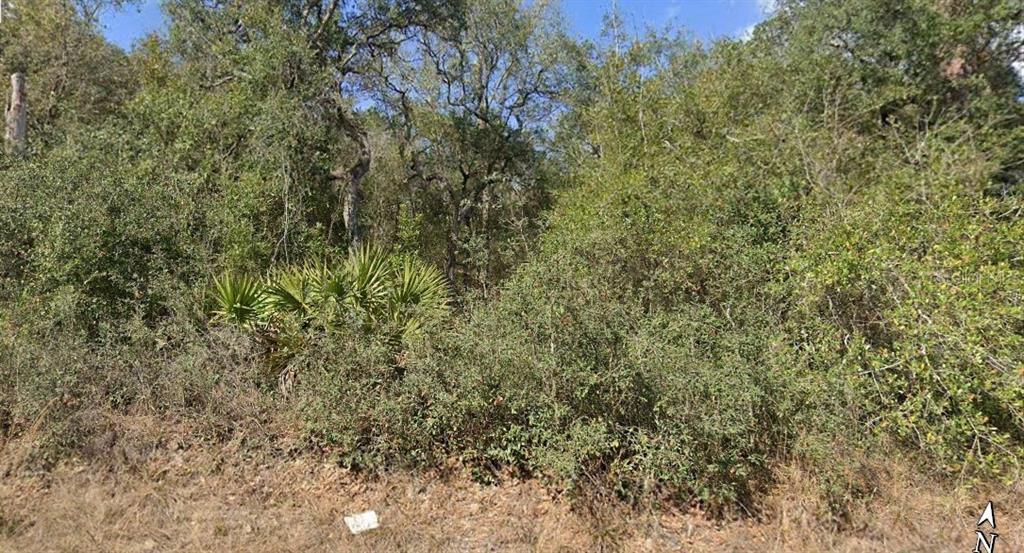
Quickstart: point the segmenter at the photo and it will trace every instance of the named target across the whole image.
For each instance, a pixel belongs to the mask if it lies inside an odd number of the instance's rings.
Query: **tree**
[[[1013,111],[1022,86],[1011,66],[1024,57],[1024,36],[1018,30],[1024,17],[1024,8],[1018,0],[998,0],[929,2],[888,0],[858,0],[843,2],[828,0],[801,1],[785,0],[779,5],[779,14],[766,24],[764,39],[776,48],[778,60],[787,60],[791,71],[798,72],[811,85],[827,79],[843,83],[842,88],[876,114],[880,123],[920,112],[926,114],[916,119],[935,121],[950,112],[958,111],[980,119],[995,111]]]
[[[377,59],[373,72],[364,79],[400,131],[406,173],[404,178],[413,194],[437,192],[444,207],[446,226],[444,262],[446,276],[455,283],[460,263],[460,249],[467,230],[476,218],[486,195],[502,186],[519,191],[541,186],[540,160],[548,137],[548,122],[558,113],[565,74],[560,46],[566,40],[556,10],[548,1],[524,5],[512,0],[475,0],[467,4],[463,24],[418,33],[391,57]]]
[[[25,144],[26,122],[25,81],[23,73],[13,73],[11,77],[11,97],[5,112],[6,122],[5,142],[9,154],[19,155],[23,153]]]
[[[27,118],[28,134],[34,143],[43,144],[62,138],[71,125],[96,123],[115,111],[135,91],[127,56],[120,49],[105,41],[97,27],[97,15],[101,9],[119,7],[127,3],[120,0],[38,0],[30,3],[20,2],[12,6],[4,5],[5,13],[0,28],[0,74],[24,73],[26,82],[26,102],[31,108]]]
[[[332,168],[312,179],[328,182],[331,207],[326,224],[329,240],[333,239],[336,219],[343,219],[348,248],[359,247],[363,234],[361,221],[362,183],[372,166],[374,157],[363,115],[354,108],[361,97],[356,79],[380,58],[390,56],[415,32],[459,18],[461,3],[432,0],[310,0],[198,3],[181,0],[167,4],[173,22],[171,34],[173,53],[195,66],[204,77],[201,86],[206,90],[228,85],[259,89],[259,94],[284,94],[294,98],[302,119],[309,120],[333,136],[335,144],[317,148],[318,153],[335,157]]]
[[[310,2],[300,2],[293,6],[291,15],[305,28],[309,43],[333,73],[336,92],[335,103],[338,126],[356,148],[355,158],[350,164],[339,166],[330,173],[341,198],[340,202],[350,250],[359,247],[363,241],[359,215],[363,197],[362,182],[372,165],[373,153],[365,126],[351,106],[346,95],[353,92],[352,78],[365,73],[367,68],[392,55],[417,32],[425,32],[435,26],[444,26],[460,18],[461,3],[432,0],[375,0],[347,2],[340,0],[325,0]]]

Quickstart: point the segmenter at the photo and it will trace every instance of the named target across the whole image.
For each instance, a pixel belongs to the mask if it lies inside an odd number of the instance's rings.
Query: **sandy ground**
[[[398,473],[373,477],[353,474],[317,455],[246,446],[238,442],[191,447],[173,441],[133,459],[123,449],[101,462],[67,461],[50,470],[34,473],[14,462],[18,448],[4,447],[0,486],[0,552],[34,552],[290,551],[308,553],[323,551],[698,551],[973,551],[975,524],[990,494],[995,503],[999,537],[995,553],[1024,551],[1024,495],[1019,484],[972,491],[928,483],[907,473],[893,472],[873,499],[852,515],[842,531],[815,516],[816,508],[805,483],[795,471],[784,472],[774,494],[766,499],[762,517],[717,521],[695,510],[636,511],[617,505],[583,507],[547,490],[539,481],[509,479],[498,485],[482,485],[454,469],[443,475]],[[349,534],[342,517],[369,509],[377,511],[382,527],[356,536]]]

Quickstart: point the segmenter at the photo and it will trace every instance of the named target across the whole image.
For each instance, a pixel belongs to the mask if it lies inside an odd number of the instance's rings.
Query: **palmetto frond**
[[[293,268],[275,270],[268,278],[265,290],[267,301],[267,311],[271,314],[289,314],[304,317],[309,315],[312,310],[312,280],[307,272],[301,268]]]
[[[371,320],[375,320],[381,315],[387,304],[389,282],[392,272],[387,253],[382,249],[370,246],[366,246],[353,253],[348,259],[345,268],[350,287],[347,298],[349,304]]]
[[[320,262],[312,262],[304,265],[302,270],[306,274],[310,284],[312,298],[319,303],[335,302],[340,303],[347,297],[351,288],[349,275],[343,270],[334,269],[326,263]]]
[[[259,280],[251,276],[229,273],[225,273],[214,279],[214,287],[213,296],[217,306],[213,314],[220,319],[241,326],[253,326],[258,320],[266,304],[266,298],[262,284]]]
[[[444,309],[447,305],[448,297],[447,284],[441,272],[434,267],[412,259],[406,258],[396,272],[394,284],[391,290],[389,298],[389,305],[392,310],[399,310],[409,307],[417,307],[426,311],[435,311]]]
[[[364,247],[350,256],[341,268],[333,268],[325,263],[307,263],[301,266],[275,269],[262,281],[251,277],[226,274],[215,280],[216,315],[220,318],[244,326],[252,326],[260,321],[281,351],[292,351],[303,343],[302,335],[316,319],[329,328],[345,319],[358,321],[366,331],[385,331],[392,334],[395,343],[442,315],[447,310],[449,295],[446,281],[438,269],[413,258],[402,258],[400,262],[378,247]]]
[[[448,303],[448,291],[446,282],[440,271],[434,267],[406,257],[395,272],[393,284],[390,290],[388,301],[388,314],[391,321],[398,326],[403,336],[407,336],[420,328],[427,322],[445,311]]]

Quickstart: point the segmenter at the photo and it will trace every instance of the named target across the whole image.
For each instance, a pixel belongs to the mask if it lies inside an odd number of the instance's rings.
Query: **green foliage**
[[[877,432],[900,439],[925,453],[934,466],[950,473],[997,472],[1012,468],[1024,453],[1021,374],[1009,368],[1021,365],[1024,341],[1021,331],[1024,268],[1014,259],[1024,236],[1014,213],[1021,209],[1019,196],[993,197],[987,192],[995,167],[971,148],[955,146],[955,137],[988,135],[990,129],[972,130],[958,123],[917,139],[921,159],[911,164],[877,155],[878,173],[841,209],[828,214],[809,214],[796,237],[800,245],[788,263],[799,281],[796,320],[820,320],[828,330],[819,340],[834,340],[843,365],[861,389],[863,406],[871,413],[864,422]]]
[[[309,330],[310,324],[334,331],[352,321],[366,331],[390,333],[397,340],[410,338],[425,325],[433,324],[448,310],[448,285],[436,268],[407,256],[401,258],[393,257],[381,248],[366,246],[356,251],[338,268],[314,263],[272,270],[263,281],[248,276],[228,273],[214,279],[212,294],[216,306],[212,312],[216,319],[250,329],[264,329],[276,335]],[[298,343],[292,335],[291,343]]]
[[[27,99],[29,111],[27,139],[31,150],[43,151],[47,146],[63,142],[69,132],[81,126],[94,124],[115,113],[138,88],[129,57],[117,47],[103,39],[98,26],[98,15],[103,9],[115,8],[127,2],[120,0],[35,0],[21,5],[5,5],[0,34],[0,72],[6,97],[10,73],[19,72],[25,74]]]
[[[264,290],[258,279],[245,275],[235,275],[228,272],[214,279],[214,291],[213,296],[217,306],[214,315],[223,320],[242,327],[251,327],[255,325],[259,316],[265,311],[267,302],[275,302],[275,308],[279,309],[273,287]]]
[[[20,163],[6,171],[0,181],[0,212],[0,233],[5,250],[4,272],[0,274],[0,287],[6,301],[26,301],[39,311],[36,321],[44,325],[54,321],[94,335],[107,332],[117,333],[117,326],[138,314],[152,321],[167,314],[168,305],[202,275],[208,245],[203,236],[206,232],[194,182],[172,176],[156,175],[134,168],[111,166],[109,153],[90,148],[66,146],[41,159]],[[107,139],[112,149],[118,146],[116,134],[98,131],[97,138]]]
[[[745,41],[723,40],[706,48],[667,34],[625,40],[613,16],[607,44],[573,43],[562,34],[549,4],[488,0],[454,3],[373,1],[332,10],[327,2],[168,2],[168,38],[150,37],[126,57],[101,40],[89,15],[48,0],[0,41],[0,67],[29,70],[32,142],[27,159],[0,159],[0,428],[15,433],[45,420],[52,452],[81,450],[103,429],[98,412],[148,412],[214,418],[214,432],[225,433],[267,403],[301,412],[310,437],[359,467],[436,464],[456,456],[484,476],[509,467],[575,490],[599,484],[632,501],[668,496],[724,508],[755,502],[781,463],[798,462],[815,472],[839,504],[871,479],[834,452],[897,446],[939,474],[1016,477],[1024,450],[1024,204],[1024,104],[1018,75],[1020,8],[1010,1],[928,2],[913,0],[787,1]],[[369,149],[361,225],[379,246],[348,250],[340,209],[353,172]],[[284,386],[265,386],[268,364]],[[99,66],[110,68],[109,80],[92,78]]]
[[[387,301],[393,275],[391,261],[385,251],[379,248],[366,246],[356,251],[349,257],[346,266],[350,287],[346,300],[360,317],[364,324],[371,325],[378,321],[388,307]]]
[[[387,309],[391,323],[402,330],[403,335],[408,335],[417,331],[425,321],[431,321],[444,312],[448,304],[448,286],[442,274],[435,267],[419,263],[406,256],[394,270],[395,283],[390,289],[387,299]]]
[[[561,197],[537,253],[503,285],[494,300],[471,304],[470,315],[452,329],[410,349],[400,375],[374,377],[382,407],[366,416],[374,423],[337,433],[341,420],[311,414],[315,435],[355,448],[363,462],[435,461],[454,454],[482,469],[512,466],[575,488],[599,482],[634,500],[668,493],[726,506],[750,500],[771,478],[774,464],[795,459],[812,466],[832,491],[859,487],[842,476],[852,464],[834,458],[834,444],[867,451],[879,443],[899,444],[937,471],[949,474],[1016,474],[1024,443],[1021,355],[1020,195],[1006,169],[1020,163],[1015,130],[1022,120],[1018,86],[998,86],[999,60],[973,83],[944,83],[941,68],[963,33],[917,41],[928,30],[904,21],[906,32],[890,36],[877,26],[883,11],[867,0],[855,28],[859,51],[881,52],[878,64],[835,51],[833,19],[845,17],[847,4],[789,5],[748,44],[724,43],[706,52],[664,41],[615,46],[581,71],[584,83],[572,142],[562,145],[570,160],[574,188]],[[994,3],[987,16],[1000,23],[984,28],[915,3],[905,13],[931,10],[936,23],[984,34],[1003,28],[1006,14]],[[355,386],[335,374],[322,383],[355,393]]]
[[[266,285],[263,290],[267,303],[265,314],[293,315],[302,318],[309,316],[313,308],[312,303],[314,294],[322,296],[326,293],[314,280],[312,271],[307,267],[292,267],[274,270],[266,280]]]

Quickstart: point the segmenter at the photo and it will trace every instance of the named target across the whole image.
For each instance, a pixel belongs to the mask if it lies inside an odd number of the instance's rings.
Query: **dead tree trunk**
[[[11,77],[11,96],[5,113],[6,119],[6,127],[5,140],[8,153],[12,155],[21,155],[25,151],[27,116],[27,106],[25,92],[25,76],[21,73],[13,73]]]

